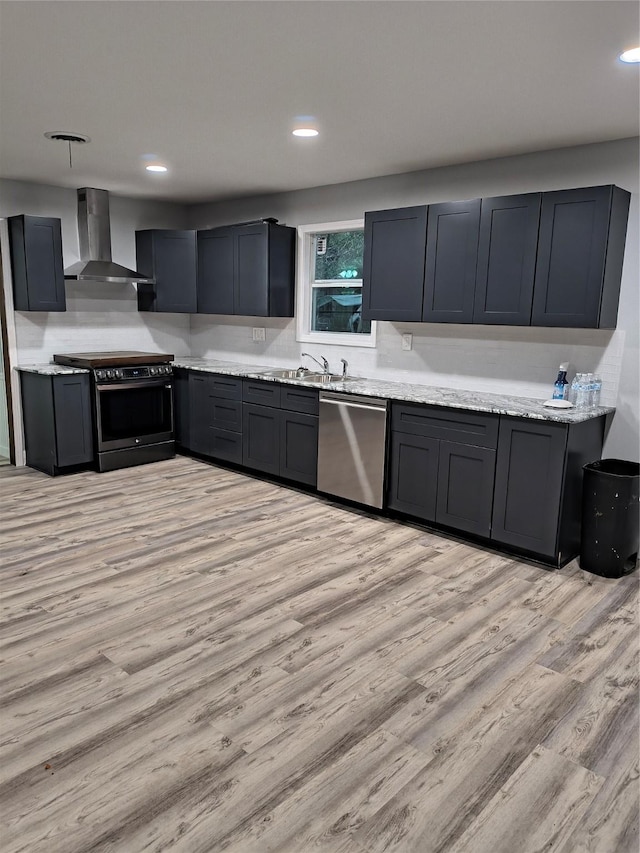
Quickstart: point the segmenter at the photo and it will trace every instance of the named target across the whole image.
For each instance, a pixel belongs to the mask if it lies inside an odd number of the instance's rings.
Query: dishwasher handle
[[[345,394],[326,392],[320,392],[319,397],[319,402],[330,404],[377,411],[387,411],[388,403],[387,399],[373,398]]]

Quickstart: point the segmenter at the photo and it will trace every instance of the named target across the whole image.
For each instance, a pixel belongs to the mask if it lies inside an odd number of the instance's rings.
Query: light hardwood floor
[[[81,851],[287,853],[437,853],[638,853],[638,574],[614,581],[587,575],[575,563],[555,572],[367,514],[357,513],[309,495],[181,457],[124,471],[51,478],[28,469],[2,469],[2,665],[0,789],[2,853],[77,853]]]

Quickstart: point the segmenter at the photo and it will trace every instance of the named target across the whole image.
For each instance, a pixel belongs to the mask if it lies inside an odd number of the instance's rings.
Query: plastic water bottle
[[[589,403],[589,391],[588,387],[587,374],[579,373],[574,381],[576,384],[576,391],[574,404],[576,408],[586,408]]]
[[[591,389],[591,404],[594,408],[600,406],[600,402],[602,385],[602,379],[600,375],[594,374],[592,378]]]

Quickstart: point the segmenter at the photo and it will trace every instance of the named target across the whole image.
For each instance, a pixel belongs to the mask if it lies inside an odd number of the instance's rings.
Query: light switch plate
[[[252,334],[253,332],[253,341],[264,342],[266,338],[266,331],[264,327],[253,327]]]
[[[402,342],[401,347],[403,351],[410,351],[412,348],[412,333],[406,333],[402,335]]]

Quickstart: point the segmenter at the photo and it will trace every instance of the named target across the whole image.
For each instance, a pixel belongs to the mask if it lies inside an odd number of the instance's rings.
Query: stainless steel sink
[[[344,377],[340,374],[328,374],[297,368],[299,369],[277,369],[261,372],[260,375],[273,378],[302,380],[316,384],[326,384],[334,382],[339,382],[350,379],[352,377]]]
[[[261,375],[275,378],[290,379],[306,379],[309,375],[313,375],[308,370],[297,368],[299,369],[275,369],[267,371],[258,371]]]
[[[314,373],[300,378],[303,378],[307,381],[317,384],[324,384],[347,381],[351,378],[349,377],[344,377],[339,374],[328,374]]]

